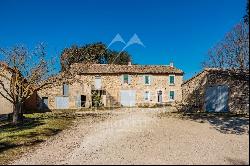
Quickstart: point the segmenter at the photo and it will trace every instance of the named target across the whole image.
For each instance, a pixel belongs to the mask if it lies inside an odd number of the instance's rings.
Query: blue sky
[[[246,0],[67,0],[8,0],[4,1],[0,0],[0,47],[9,47],[18,44],[23,44],[31,48],[43,41],[47,46],[49,56],[59,56],[63,48],[76,44],[81,45],[101,41],[108,45],[115,35],[119,33],[126,42],[136,33],[144,44],[145,47],[134,45],[126,49],[133,57],[133,62],[139,64],[169,64],[170,60],[174,61],[175,66],[181,69],[185,72],[185,79],[188,79],[201,70],[201,62],[203,61],[208,49],[210,48],[223,38],[226,32],[230,30],[245,14]],[[117,50],[122,49],[123,45],[118,43],[110,47]]]

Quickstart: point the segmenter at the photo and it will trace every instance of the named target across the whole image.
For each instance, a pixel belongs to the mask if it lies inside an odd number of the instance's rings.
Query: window
[[[129,76],[130,75],[127,74],[123,75],[123,83],[127,83],[128,85],[129,81]]]
[[[145,77],[144,75],[144,84],[146,85],[150,85],[150,76],[146,75]]]
[[[150,99],[150,92],[148,91],[146,91],[144,95],[144,99],[145,101],[149,101]]]
[[[174,91],[170,91],[170,92],[169,96],[170,100],[174,100],[175,98],[175,92]]]
[[[170,85],[174,85],[175,83],[175,76],[174,75],[170,75],[169,78],[169,83]]]
[[[63,86],[63,96],[69,96],[69,85],[64,83]]]
[[[101,76],[95,76],[95,89],[101,89],[102,87]]]

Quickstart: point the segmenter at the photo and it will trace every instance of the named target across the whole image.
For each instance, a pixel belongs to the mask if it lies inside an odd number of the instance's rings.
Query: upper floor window
[[[149,75],[145,75],[144,78],[144,84],[146,85],[150,85],[151,83],[151,77]]]
[[[127,74],[123,74],[125,75],[122,75],[122,81],[124,85],[126,83],[129,84],[131,83],[131,76]]]
[[[101,80],[101,76],[95,76],[95,89],[101,89],[102,85]]]
[[[129,78],[127,77],[130,77],[126,74],[124,75],[123,76],[123,83],[128,83]]]
[[[63,96],[69,96],[69,85],[65,83],[63,85]]]
[[[175,75],[170,75],[169,78],[169,83],[170,85],[174,85],[175,83]]]
[[[170,91],[169,97],[170,101],[176,100],[175,99],[175,92],[174,91]]]

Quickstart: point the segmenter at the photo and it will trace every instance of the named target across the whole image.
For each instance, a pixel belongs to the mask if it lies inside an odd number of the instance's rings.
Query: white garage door
[[[216,86],[208,87],[206,90],[205,103],[205,107],[207,112],[225,112],[229,111],[228,108],[228,100],[229,90],[227,86],[219,85],[220,86]]]
[[[121,90],[121,105],[123,106],[130,107],[135,106],[136,102],[136,91],[134,90]]]
[[[68,109],[69,107],[69,97],[57,97],[55,98],[56,104],[56,109]]]

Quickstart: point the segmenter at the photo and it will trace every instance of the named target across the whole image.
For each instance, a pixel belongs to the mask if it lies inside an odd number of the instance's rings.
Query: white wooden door
[[[122,106],[131,107],[136,105],[136,91],[134,90],[121,90],[120,95],[121,93],[121,104]]]
[[[56,105],[56,109],[68,109],[69,107],[69,97],[56,97],[55,99]]]
[[[220,86],[213,86],[209,87],[206,89],[205,98],[205,108],[207,112],[225,112],[229,111],[228,106],[228,102],[229,90],[228,86],[222,85],[218,85]]]

